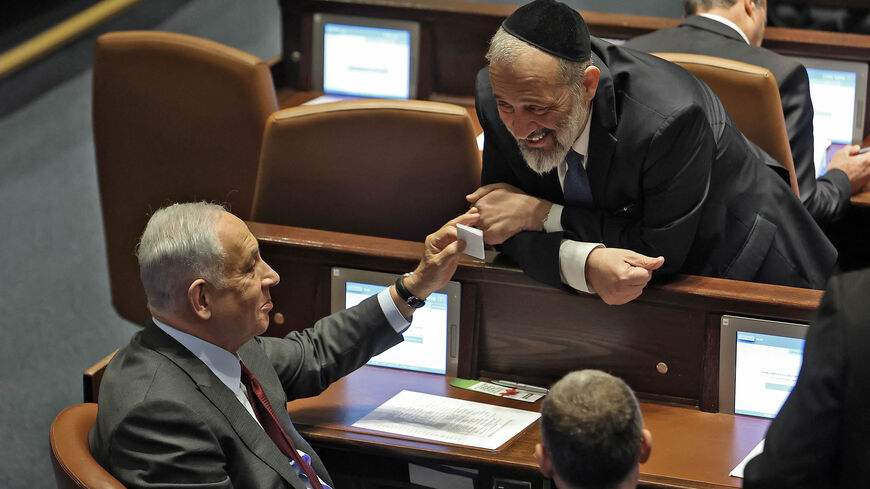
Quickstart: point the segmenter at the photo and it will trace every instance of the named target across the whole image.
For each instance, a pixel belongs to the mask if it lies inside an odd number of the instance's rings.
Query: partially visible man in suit
[[[820,289],[835,268],[836,251],[776,170],[783,167],[743,136],[711,90],[683,69],[658,58],[591,37],[580,13],[554,0],[537,0],[514,11],[492,38],[488,55],[489,64],[477,76],[476,107],[485,135],[481,188],[466,198],[479,210],[485,241],[497,245],[535,279],[559,288],[565,285],[580,291],[599,290],[596,278],[588,274],[588,264],[600,250],[632,250],[645,257],[665,257],[658,273],[683,273]],[[617,255],[613,257],[614,268],[655,269]]]
[[[582,370],[569,373],[554,385],[542,404],[541,417],[542,443],[536,444],[535,455],[543,475],[552,479],[560,489],[634,489],[638,484],[639,465],[648,461],[652,447],[651,432],[643,428],[643,420],[636,398],[630,387],[619,378],[598,370]]]
[[[766,0],[683,0],[687,18],[677,26],[629,39],[624,46],[648,52],[681,52],[721,57],[764,67],[771,71],[778,83],[801,199],[807,209],[820,225],[826,225],[843,217],[848,209],[850,196],[862,189],[870,179],[870,154],[857,155],[858,146],[847,146],[835,154],[825,174],[816,179],[813,138],[813,106],[811,101],[807,71],[799,62],[761,47],[767,18]]]
[[[427,238],[422,259],[413,274],[399,278],[395,285],[351,308],[319,320],[312,328],[280,338],[258,337],[269,327],[270,288],[278,284],[279,275],[261,259],[257,242],[244,223],[218,205],[203,203],[176,204],[156,211],[149,221],[137,249],[141,275],[153,318],[110,362],[102,379],[98,417],[88,439],[93,456],[127,487],[292,488],[325,488],[333,483],[324,465],[308,443],[295,430],[284,405],[289,400],[317,395],[334,381],[358,368],[373,356],[400,342],[413,312],[429,294],[443,286],[452,276],[465,243],[456,240],[455,223],[475,224],[477,217],[473,210],[451,222]]]
[[[744,487],[748,489],[847,488],[870,488],[870,444],[867,439],[870,434],[870,302],[867,297],[870,286],[870,268],[833,277],[830,282],[808,330],[801,369],[795,386],[768,430],[763,452],[748,462],[744,472]]]

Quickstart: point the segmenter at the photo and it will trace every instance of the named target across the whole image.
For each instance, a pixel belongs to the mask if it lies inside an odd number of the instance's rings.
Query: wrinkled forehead
[[[493,62],[490,66],[490,79],[493,89],[494,95],[498,97],[505,97],[517,95],[542,95],[566,88],[562,82],[558,60],[554,57],[542,52],[542,56],[525,56],[517,59],[515,63]]]
[[[217,236],[221,243],[228,258],[246,257],[253,250],[257,249],[257,244],[256,240],[243,221],[234,215],[228,212],[223,212],[220,216],[217,222]]]
[[[494,72],[507,74],[511,73],[517,76],[536,74],[549,79],[555,79],[559,73],[559,60],[554,56],[527,44],[523,43],[518,43],[522,46],[514,49],[512,55],[505,59],[493,59],[490,63],[490,74]]]

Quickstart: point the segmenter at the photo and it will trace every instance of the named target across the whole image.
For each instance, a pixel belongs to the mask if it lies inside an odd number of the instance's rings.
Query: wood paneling
[[[463,377],[495,376],[548,385],[572,369],[599,368],[623,377],[642,397],[693,405],[712,412],[718,406],[718,328],[722,313],[808,323],[821,297],[821,291],[691,276],[679,276],[649,284],[639,298],[623,306],[607,306],[595,296],[577,294],[536,283],[495,252],[489,251],[485,262],[463,257],[454,278],[462,284],[462,332],[459,374]],[[273,290],[273,322],[267,334],[281,336],[292,330],[303,329],[329,313],[329,284],[332,265],[399,273],[414,269],[423,249],[421,243],[251,222],[247,224],[259,241],[263,258],[281,275],[281,284]],[[274,321],[277,313],[284,317],[282,325]],[[659,373],[659,363],[667,365],[667,372]]]

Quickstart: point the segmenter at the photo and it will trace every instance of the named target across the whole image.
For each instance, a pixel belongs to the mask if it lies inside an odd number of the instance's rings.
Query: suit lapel
[[[304,488],[298,475],[294,472],[287,459],[235,396],[211,371],[204,363],[197,358],[186,348],[149,321],[143,333],[143,338],[154,350],[167,358],[189,375],[199,390],[225,417],[241,440],[250,451],[281,475],[292,487]]]
[[[590,126],[588,163],[586,168],[595,201],[597,207],[602,207],[605,200],[606,185],[617,140],[613,132],[617,122],[614,85],[611,73],[603,59],[593,51],[592,57],[593,63],[601,72],[598,86],[593,102],[593,112],[589,122]]]
[[[298,450],[304,451],[311,457],[311,464],[320,478],[332,486],[332,481],[322,461],[312,447],[296,430],[290,418],[286,408],[286,399],[281,382],[258,340],[254,339],[243,346],[238,353],[243,362],[258,380],[269,400],[282,427],[291,439]],[[266,437],[273,446],[273,442]]]

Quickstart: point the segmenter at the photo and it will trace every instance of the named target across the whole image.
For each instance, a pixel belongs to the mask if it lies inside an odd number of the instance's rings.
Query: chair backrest
[[[148,318],[144,292],[140,282],[134,248],[151,212],[171,202],[205,200],[229,203],[234,213],[243,219],[248,219],[254,190],[263,128],[267,117],[277,110],[277,100],[268,64],[257,57],[218,43],[186,35],[151,31],[105,33],[97,39],[93,79],[93,123],[100,193],[113,303],[121,316],[140,324]]]
[[[773,74],[766,68],[728,59],[689,53],[651,53],[681,66],[707,84],[719,98],[744,135],[781,164],[789,172],[789,183],[795,194],[799,196],[799,190],[777,82]]]
[[[99,390],[102,378],[106,368],[109,362],[117,352],[116,350],[92,366],[83,371],[83,402],[88,403],[94,403],[98,402]]]
[[[351,100],[336,103],[296,107],[275,112],[268,120],[261,152],[260,172],[251,219],[264,222],[416,241],[422,241],[447,221],[469,209],[465,196],[479,186],[481,161],[470,117],[465,109],[454,105],[427,101]]]
[[[50,429],[50,439],[51,457],[58,489],[124,489],[123,485],[102,467],[91,455],[88,443],[88,434],[95,421],[97,413],[97,403],[84,403],[65,408],[54,420]]]

